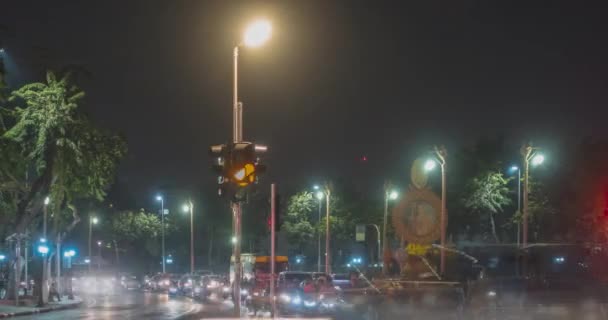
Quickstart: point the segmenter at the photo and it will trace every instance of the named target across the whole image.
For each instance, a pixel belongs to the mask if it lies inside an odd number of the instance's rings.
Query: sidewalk
[[[5,318],[17,316],[29,315],[48,312],[53,311],[79,307],[83,302],[79,297],[74,297],[74,300],[68,300],[65,295],[60,302],[50,302],[47,306],[42,308],[34,307],[19,307],[8,305],[0,304],[0,318]]]

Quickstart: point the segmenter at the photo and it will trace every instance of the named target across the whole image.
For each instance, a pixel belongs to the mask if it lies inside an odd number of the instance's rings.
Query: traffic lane
[[[177,319],[191,313],[195,313],[199,312],[202,306],[198,303],[182,298],[170,298],[165,294],[161,294],[146,292],[123,292],[109,295],[90,295],[82,296],[84,303],[80,308],[57,311],[22,317],[18,319],[36,320],[40,319],[47,320],[61,320],[82,319],[86,320],[97,319]]]
[[[181,316],[176,319],[183,320],[193,320],[214,318],[223,319],[229,319],[234,318],[234,307],[233,303],[230,299],[226,299],[219,297],[215,295],[211,295],[209,298],[203,299],[195,301],[195,303],[199,303],[202,306],[196,311],[181,315]],[[245,311],[242,318],[247,318]]]

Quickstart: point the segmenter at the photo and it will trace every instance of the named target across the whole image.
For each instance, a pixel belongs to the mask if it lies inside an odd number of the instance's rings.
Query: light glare
[[[324,196],[323,192],[319,191],[316,193],[316,197],[318,200],[322,200],[324,197]]]
[[[433,160],[430,159],[425,162],[424,167],[425,171],[429,171],[433,170],[436,166],[436,162]]]
[[[542,164],[544,161],[545,160],[544,155],[540,154],[536,155],[532,158],[532,163],[534,166]]]
[[[270,37],[272,28],[270,22],[266,20],[260,20],[251,24],[246,30],[244,36],[244,44],[249,47],[258,47],[265,43]]]
[[[389,197],[390,200],[394,200],[398,198],[398,192],[393,190],[393,191],[390,192]]]

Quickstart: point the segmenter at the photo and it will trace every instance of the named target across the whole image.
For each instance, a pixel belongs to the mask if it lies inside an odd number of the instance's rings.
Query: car
[[[150,290],[154,291],[163,292],[169,292],[171,288],[177,289],[177,282],[179,279],[179,275],[166,273],[160,273],[151,278],[149,284]]]
[[[141,288],[142,286],[141,282],[139,280],[136,276],[130,275],[122,275],[121,278],[120,283],[122,288],[126,290],[136,290]]]
[[[188,274],[190,273],[182,275],[177,282],[177,287],[179,294],[186,295],[192,295],[194,286],[195,287],[199,287],[198,284],[201,280],[201,276],[200,275],[192,274]]]

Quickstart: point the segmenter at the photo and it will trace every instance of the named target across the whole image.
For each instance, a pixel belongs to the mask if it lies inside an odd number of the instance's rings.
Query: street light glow
[[[322,200],[324,197],[324,196],[323,192],[319,191],[317,192],[316,193],[316,197],[318,200]]]
[[[434,160],[430,159],[425,162],[424,167],[425,171],[429,171],[433,170],[436,166],[436,161]]]
[[[97,245],[100,246],[102,245],[102,241],[97,241]]]
[[[249,47],[258,47],[265,43],[270,37],[272,28],[270,22],[266,20],[259,20],[252,23],[246,30],[244,36],[244,44]]]
[[[49,247],[46,245],[42,244],[38,246],[37,250],[39,253],[44,255],[48,253],[49,251]]]
[[[394,190],[389,193],[389,198],[390,200],[394,200],[398,198],[398,194],[399,195],[397,191]]]
[[[188,213],[190,210],[190,206],[188,204],[184,204],[182,207],[182,210],[186,213]]]
[[[97,217],[93,217],[92,216],[91,221],[93,224],[97,224],[98,222],[98,218]]]
[[[513,165],[512,167],[511,165],[510,171],[513,172],[519,170],[519,167],[515,165]]]
[[[162,196],[158,195],[156,197],[157,202],[158,201],[162,201],[163,200]]]
[[[237,239],[234,235],[231,239],[231,241],[234,245],[235,244],[237,243]]]
[[[536,166],[541,164],[543,163],[545,159],[544,155],[540,154],[536,154],[532,159],[532,165]]]
[[[6,256],[4,254],[0,254],[0,261],[2,261],[6,259]]]
[[[319,186],[318,185],[314,185],[313,188],[315,190],[319,190]]]
[[[44,205],[48,205],[50,202],[50,198],[47,196],[44,201]]]

